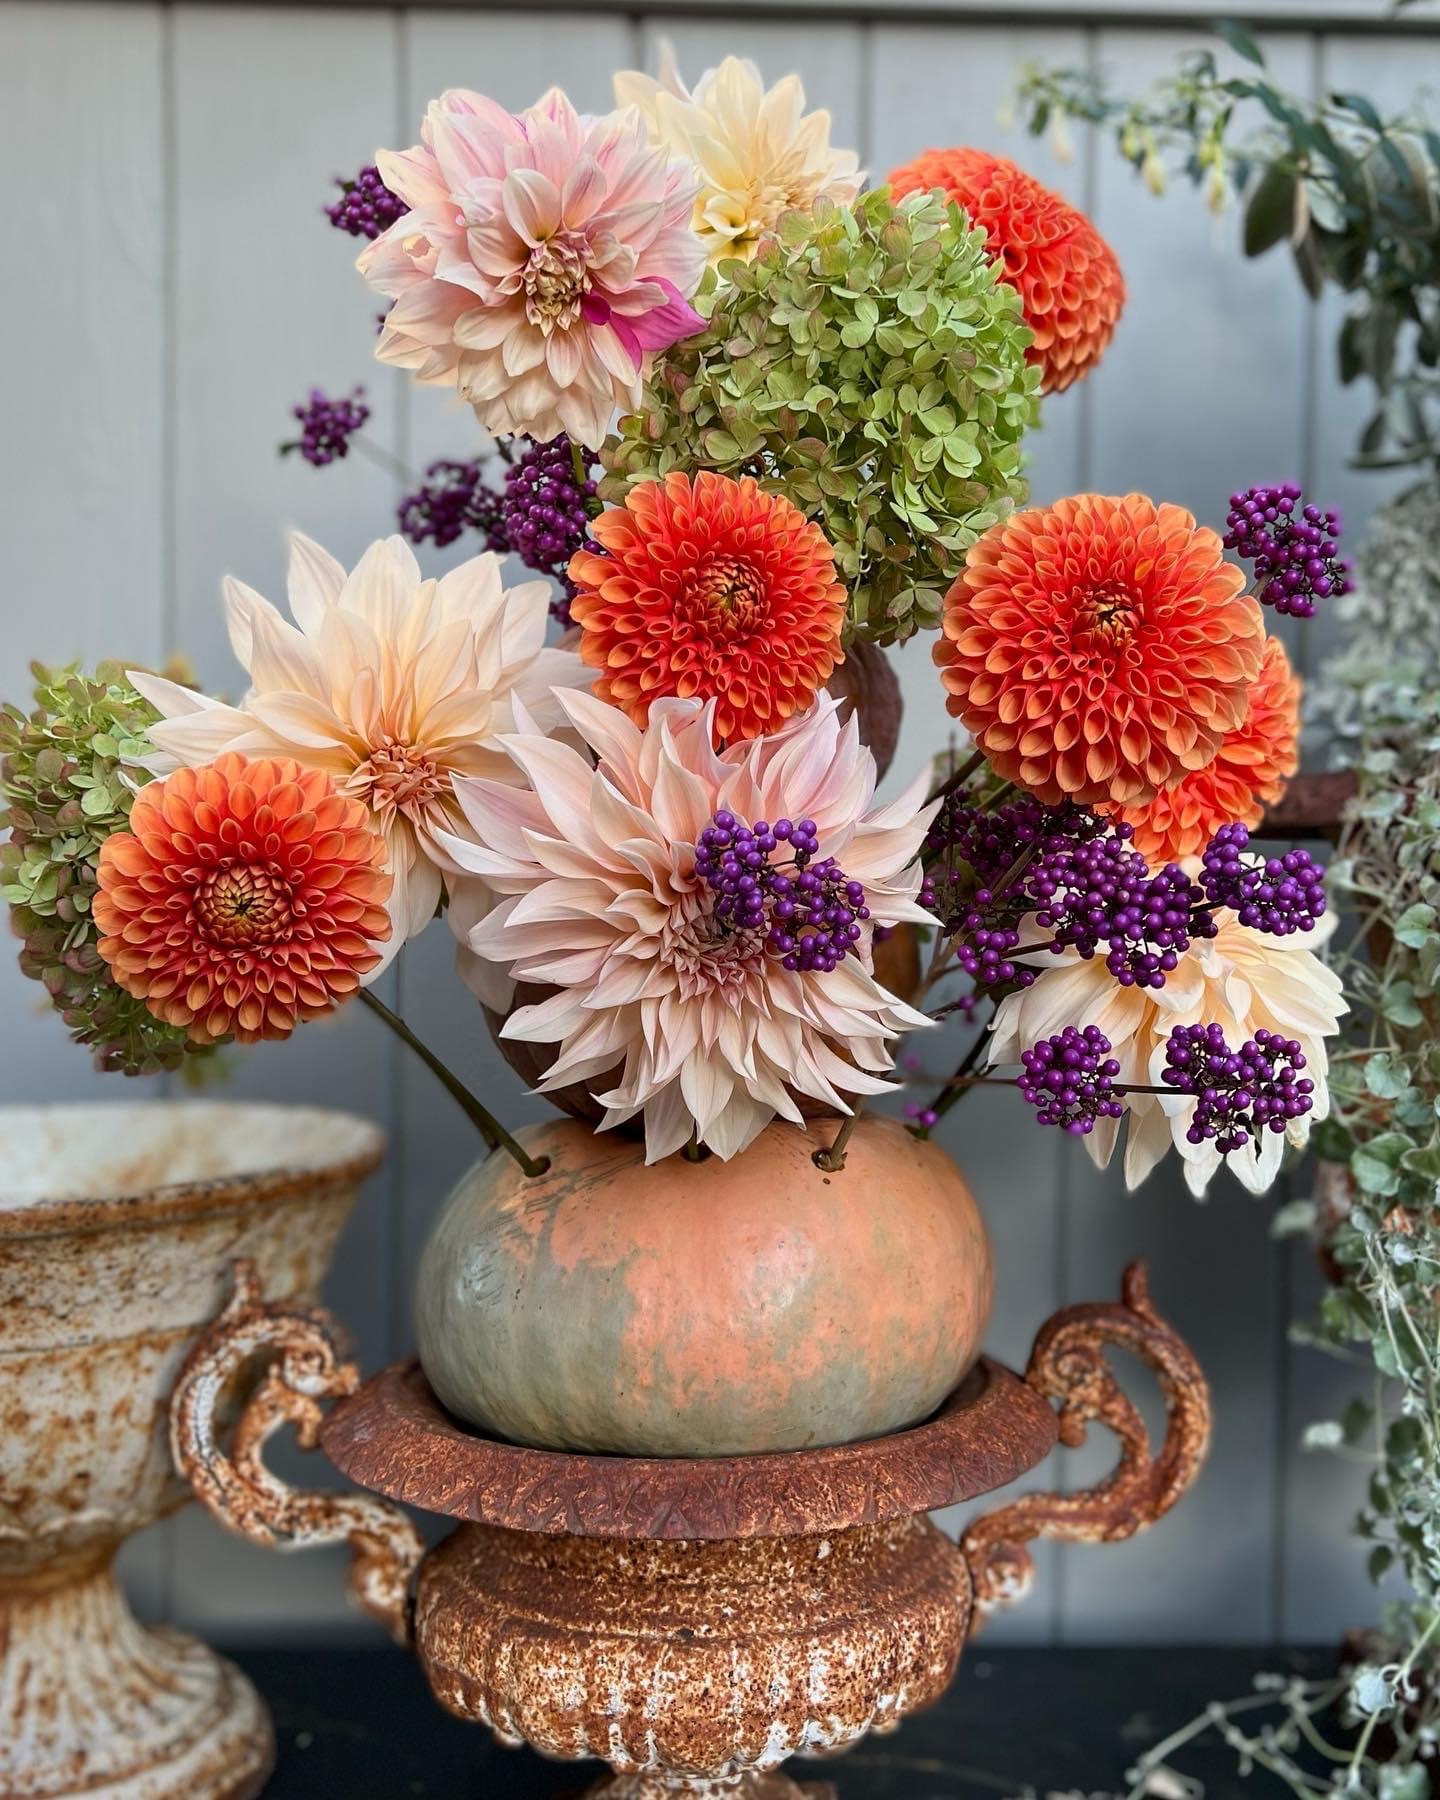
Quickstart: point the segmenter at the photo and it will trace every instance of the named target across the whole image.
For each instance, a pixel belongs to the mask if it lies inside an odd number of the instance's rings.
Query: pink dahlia
[[[705,250],[690,226],[697,181],[692,168],[649,146],[645,124],[633,110],[596,119],[578,115],[562,91],[554,89],[519,116],[479,94],[453,89],[429,106],[419,145],[405,152],[380,152],[377,161],[385,184],[411,208],[361,253],[356,265],[376,289],[393,300],[376,351],[379,360],[412,370],[420,381],[456,386],[484,426],[500,435],[527,433],[541,441],[565,434],[598,448],[617,409],[638,407],[646,357],[700,328],[703,322],[688,303],[704,268]]]
[[[645,730],[591,694],[556,695],[596,760],[554,738],[524,732],[500,739],[528,786],[461,777],[454,784],[472,834],[447,846],[458,863],[502,898],[468,933],[469,951],[552,993],[508,1019],[505,1036],[559,1046],[541,1092],[583,1081],[606,1109],[605,1127],[643,1113],[649,1162],[681,1149],[693,1135],[724,1159],[740,1153],[775,1116],[800,1121],[799,1095],[849,1111],[845,1097],[883,1092],[897,1034],[929,1022],[876,980],[871,938],[876,925],[931,921],[918,904],[919,848],[933,808],[924,804],[927,776],[889,805],[874,806],[874,760],[828,696],[773,735],[717,751],[712,740],[714,703],[666,697],[653,703]],[[745,821],[766,846],[768,886],[807,871],[849,897],[842,941],[828,920],[824,944],[789,916],[738,907],[706,859],[720,831]]]

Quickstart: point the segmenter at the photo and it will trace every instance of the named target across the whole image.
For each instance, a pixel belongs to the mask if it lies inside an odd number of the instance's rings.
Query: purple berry
[[[312,389],[307,401],[294,407],[291,412],[301,425],[301,437],[279,446],[281,455],[296,451],[315,467],[324,467],[348,454],[350,436],[363,428],[370,415],[370,410],[363,400],[364,387],[356,387],[350,396],[330,400],[321,389]]]
[[[1316,600],[1351,592],[1350,563],[1335,555],[1342,525],[1339,512],[1327,512],[1310,503],[1300,507],[1303,492],[1294,482],[1253,488],[1231,495],[1224,545],[1255,566],[1258,599],[1282,614],[1303,618],[1313,616]]]
[[[385,185],[375,165],[366,165],[351,181],[337,176],[335,182],[341,189],[341,198],[323,209],[333,226],[353,236],[374,240],[411,209]]]

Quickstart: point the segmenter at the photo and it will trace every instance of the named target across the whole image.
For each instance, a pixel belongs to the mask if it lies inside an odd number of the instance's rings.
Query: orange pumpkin
[[[532,1155],[551,1158],[547,1173],[530,1180],[501,1152],[469,1172],[450,1197],[423,1251],[416,1288],[420,1360],[438,1396],[454,1414],[494,1435],[540,1447],[639,1455],[710,1456],[775,1451],[851,1441],[903,1428],[928,1416],[955,1386],[977,1353],[993,1297],[991,1252],[983,1221],[957,1166],[939,1146],[918,1141],[895,1120],[867,1115],[850,1134],[844,1170],[827,1174],[812,1158],[835,1137],[833,1120],[802,1128],[775,1123],[742,1155],[728,1162],[673,1157],[646,1168],[642,1146],[564,1119],[528,1128],[521,1135]]]

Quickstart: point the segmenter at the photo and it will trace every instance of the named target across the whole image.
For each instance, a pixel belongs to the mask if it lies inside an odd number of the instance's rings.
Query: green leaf
[[[1379,134],[1383,134],[1385,129],[1384,123],[1374,105],[1363,95],[1342,93],[1338,92],[1331,95],[1332,103],[1351,112],[1372,130]]]
[[[1253,257],[1260,255],[1290,235],[1294,226],[1297,185],[1296,176],[1273,163],[1264,172],[1253,190],[1245,211],[1243,240],[1245,255]]]
[[[1404,911],[1393,927],[1393,935],[1399,943],[1413,949],[1421,949],[1432,934],[1436,922],[1437,912],[1434,906],[1422,902],[1413,904]]]
[[[1258,67],[1265,68],[1264,54],[1253,36],[1237,22],[1223,19],[1216,21],[1215,30],[1236,54]]]

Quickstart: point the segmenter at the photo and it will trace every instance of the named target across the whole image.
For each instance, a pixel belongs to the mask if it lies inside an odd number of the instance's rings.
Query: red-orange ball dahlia
[[[98,947],[119,986],[144,1002],[151,1012],[203,1042],[231,1035],[244,1042],[287,1037],[299,1022],[319,1016],[358,991],[362,977],[381,961],[375,945],[390,936],[384,840],[371,829],[364,804],[338,793],[331,777],[287,759],[249,760],[233,752],[204,767],[182,769],[139,790],[127,831],[113,833],[102,845],[93,915],[102,934]]]
[[[1224,737],[1217,755],[1203,769],[1183,775],[1146,804],[1119,809],[1118,816],[1134,827],[1133,845],[1153,866],[1200,855],[1217,830],[1228,824],[1258,825],[1267,807],[1280,799],[1299,764],[1300,705],[1302,686],[1279,639],[1268,637],[1259,676],[1252,687],[1244,720]]]
[[[582,633],[579,649],[583,662],[599,671],[594,691],[643,726],[653,701],[665,696],[716,700],[715,731],[725,741],[748,740],[767,734],[807,707],[843,657],[840,642],[847,601],[827,538],[786,497],[764,492],[754,481],[701,470],[693,479],[680,472],[633,487],[622,506],[605,511],[589,527],[601,550],[581,549],[572,557],[568,571],[577,588],[570,614]]]
[[[933,649],[949,702],[997,771],[1052,805],[1067,799],[1100,806],[1137,805],[1215,757],[1226,735],[1243,722],[1263,655],[1264,629],[1260,605],[1243,593],[1244,574],[1225,562],[1220,538],[1181,508],[1134,494],[1119,499],[1085,494],[1012,515],[979,538],[947,596],[942,635]]]
[[[972,147],[928,151],[888,176],[894,197],[938,188],[961,205],[974,225],[983,227],[1007,282],[1020,293],[1024,318],[1035,337],[1027,358],[1042,367],[1042,392],[1061,391],[1086,374],[1106,349],[1126,300],[1125,282],[1114,253],[1083,214],[1009,160]]]

